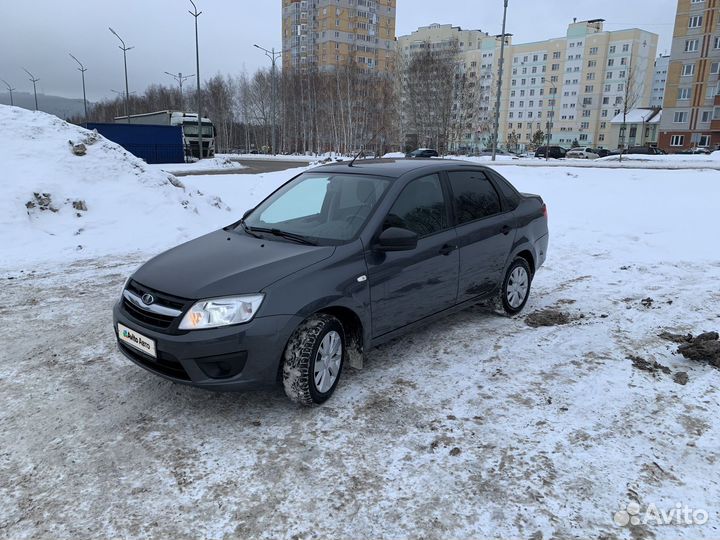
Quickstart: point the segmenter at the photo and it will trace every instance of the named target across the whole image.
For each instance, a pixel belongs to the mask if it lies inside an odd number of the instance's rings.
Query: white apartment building
[[[638,29],[604,31],[602,18],[588,21],[575,21],[569,25],[565,36],[532,43],[514,44],[509,34],[506,39],[503,85],[500,113],[499,141],[502,146],[512,134],[522,147],[528,145],[538,130],[551,133],[551,143],[569,146],[575,141],[582,145],[608,147],[611,121],[627,104],[628,108],[647,107],[650,103],[658,38],[656,34]],[[453,39],[458,40],[461,67],[464,72],[487,77],[479,81],[481,88],[488,86],[493,97],[490,101],[494,112],[494,96],[499,59],[500,38],[477,30],[465,30],[447,25],[433,25],[416,30],[411,35],[398,38],[398,51],[408,53],[426,43],[439,46]],[[462,145],[479,150],[489,139],[486,125],[470,122],[462,136]]]
[[[655,73],[653,81],[650,104],[651,107],[662,108],[667,81],[667,77],[670,61],[670,55],[659,55],[655,61]]]

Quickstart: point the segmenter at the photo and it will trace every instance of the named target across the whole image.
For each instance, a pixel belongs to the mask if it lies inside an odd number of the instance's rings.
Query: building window
[[[684,64],[682,70],[682,76],[693,76],[695,72],[695,64]]]
[[[696,52],[698,49],[698,39],[692,39],[690,40],[686,40],[685,43],[685,52]],[[716,41],[717,43],[717,39],[716,37]]]
[[[689,100],[690,98],[691,89],[689,88],[679,88],[678,100]]]
[[[699,28],[702,26],[703,20],[703,16],[693,16],[689,18],[689,23],[688,27],[691,28]]]
[[[711,65],[711,74],[716,75],[719,73],[720,73],[720,62],[713,62]]]
[[[673,135],[672,137],[671,135],[671,140],[670,145],[674,147],[678,147],[683,146],[684,142],[684,136],[682,135]]]
[[[674,113],[673,122],[676,123],[684,123],[686,122],[688,113],[685,111],[677,111]],[[717,110],[720,110],[720,107],[718,107]]]
[[[590,49],[590,54],[593,55],[597,54],[598,52],[598,47],[593,47],[591,48]]]
[[[714,49],[720,49],[720,37],[715,37],[714,40]]]
[[[720,120],[720,107],[715,107],[713,110],[713,120]]]
[[[602,142],[605,140],[605,136],[604,134],[600,134],[598,138],[599,141]]]
[[[711,120],[712,111],[704,110],[706,111],[702,111],[701,116],[701,122],[706,123],[710,122]]]
[[[614,65],[614,59],[610,58],[609,60],[608,58],[608,66],[611,67]]]
[[[610,46],[609,51],[612,55],[613,54],[616,52],[616,46],[612,45],[614,46]]]

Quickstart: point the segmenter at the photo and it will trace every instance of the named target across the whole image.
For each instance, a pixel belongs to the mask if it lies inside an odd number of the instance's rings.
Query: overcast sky
[[[191,2],[184,0],[28,0],[20,2],[1,1],[5,4],[0,22],[0,78],[7,80],[20,91],[32,91],[32,85],[21,68],[29,69],[39,79],[38,88],[41,92],[69,97],[81,96],[80,74],[68,52],[78,57],[88,68],[86,75],[88,98],[94,100],[112,95],[111,89],[124,91],[122,56],[117,38],[110,33],[107,26],[112,26],[134,50],[128,51],[129,90],[141,92],[149,84],[155,82],[173,83],[163,71],[195,73],[193,19],[188,12]],[[251,72],[270,63],[252,44],[257,43],[268,48],[281,46],[281,0],[196,0],[203,13],[199,18],[200,33],[201,72],[204,79],[216,73],[237,74],[245,70]],[[638,27],[660,34],[659,52],[669,51],[677,0],[510,0],[507,31],[513,34],[515,43],[535,41],[563,35],[574,16],[579,20],[605,18],[607,29]],[[501,32],[503,0],[398,0],[397,32],[400,36],[429,23],[447,23],[497,34]]]

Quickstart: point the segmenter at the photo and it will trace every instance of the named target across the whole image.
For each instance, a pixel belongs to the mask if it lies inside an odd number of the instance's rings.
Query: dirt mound
[[[531,327],[552,326],[565,325],[571,322],[571,318],[567,313],[552,309],[546,309],[534,312],[528,315],[525,320],[526,324]]]
[[[715,367],[720,368],[720,335],[716,332],[706,332],[694,337],[690,334],[684,335],[674,334],[666,332],[662,332],[659,337],[679,344],[677,352],[688,359],[698,361],[704,361]]]

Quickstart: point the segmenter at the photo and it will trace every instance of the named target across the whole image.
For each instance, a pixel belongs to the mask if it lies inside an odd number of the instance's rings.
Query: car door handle
[[[502,234],[507,235],[512,231],[511,227],[507,225],[504,225],[501,229]]]
[[[439,253],[445,256],[449,255],[459,247],[456,245],[445,244],[440,250]]]

